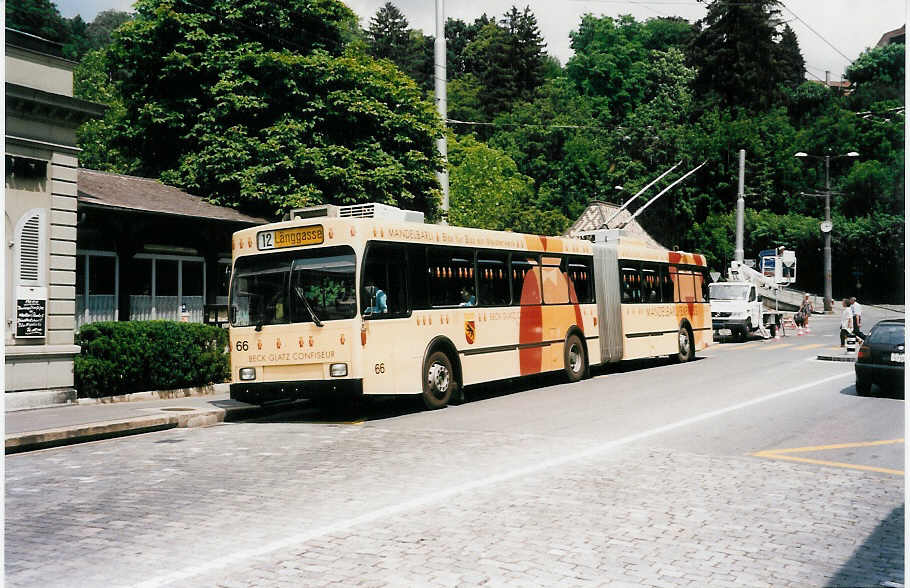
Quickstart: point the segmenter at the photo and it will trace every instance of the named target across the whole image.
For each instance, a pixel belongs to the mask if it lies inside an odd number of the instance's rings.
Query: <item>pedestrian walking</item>
[[[853,335],[854,322],[852,308],[851,310],[849,299],[845,298],[842,301],[842,308],[843,306],[840,329],[840,347],[845,347],[845,343],[847,338]]]
[[[800,312],[803,318],[803,325],[808,333],[809,330],[809,318],[813,310],[813,306],[809,298],[809,294],[805,294],[803,301],[800,308]]]
[[[857,302],[855,297],[851,297],[849,300],[853,319],[853,332],[859,339],[866,340],[866,335],[861,331],[862,315],[862,306]]]

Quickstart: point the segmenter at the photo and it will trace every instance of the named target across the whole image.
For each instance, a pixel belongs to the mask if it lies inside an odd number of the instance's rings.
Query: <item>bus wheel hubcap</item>
[[[574,372],[580,371],[581,365],[581,355],[579,349],[577,345],[571,345],[569,352],[569,361],[570,369]]]
[[[679,333],[679,341],[680,349],[683,354],[687,354],[689,350],[689,341],[687,332],[684,330]]]
[[[437,391],[439,396],[444,395],[448,388],[449,384],[449,371],[445,366],[439,363],[435,363],[428,369],[427,380],[432,390]]]

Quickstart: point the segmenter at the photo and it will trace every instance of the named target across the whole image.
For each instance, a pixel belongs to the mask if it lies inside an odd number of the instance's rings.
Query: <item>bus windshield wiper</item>
[[[305,296],[299,296],[303,304],[314,323],[319,327],[323,327],[324,326],[308,301]]]

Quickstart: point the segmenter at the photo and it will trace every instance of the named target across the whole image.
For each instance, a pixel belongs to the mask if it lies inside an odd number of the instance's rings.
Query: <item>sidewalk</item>
[[[242,420],[264,414],[271,410],[231,400],[226,392],[210,395],[145,401],[68,405],[7,412],[5,416],[5,446],[7,454],[172,428],[208,426],[221,422]]]

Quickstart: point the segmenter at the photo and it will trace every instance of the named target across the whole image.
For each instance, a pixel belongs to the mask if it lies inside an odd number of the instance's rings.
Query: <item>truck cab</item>
[[[762,324],[764,311],[763,307],[762,296],[757,293],[756,285],[748,282],[716,282],[709,285],[712,325],[713,330],[729,329],[735,337],[743,339]]]

